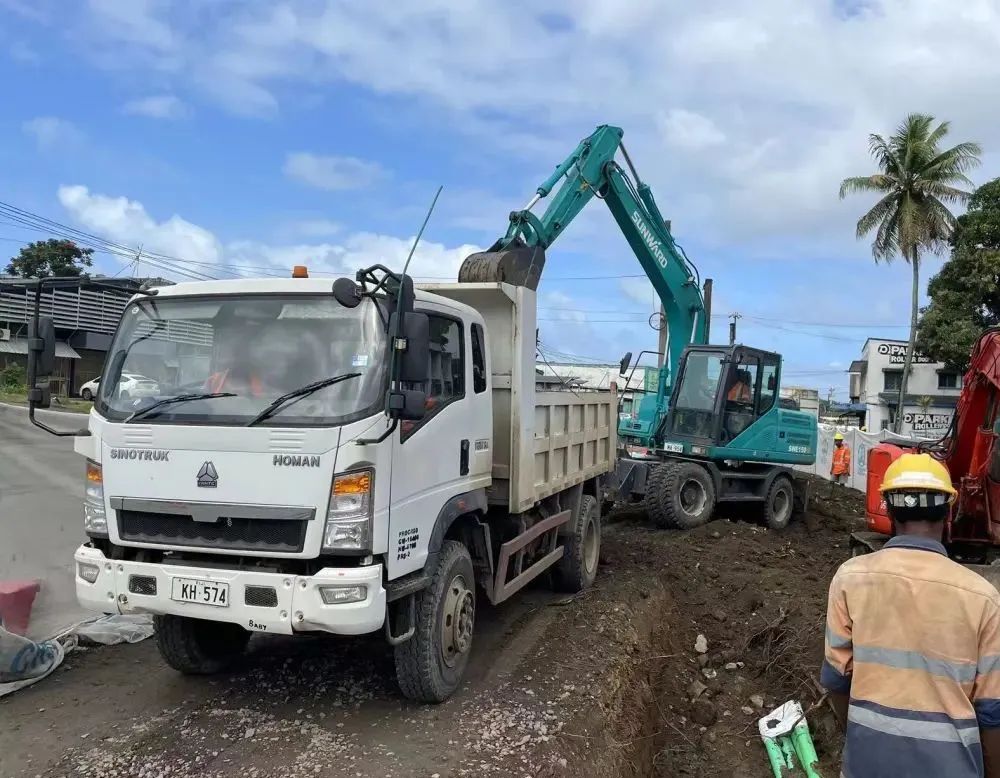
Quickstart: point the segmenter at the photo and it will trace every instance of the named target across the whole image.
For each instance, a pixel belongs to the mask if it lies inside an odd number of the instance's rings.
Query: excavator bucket
[[[463,262],[459,270],[458,279],[459,283],[502,282],[535,290],[537,289],[545,262],[545,251],[542,247],[514,246],[497,250],[495,246],[487,251],[469,255]]]

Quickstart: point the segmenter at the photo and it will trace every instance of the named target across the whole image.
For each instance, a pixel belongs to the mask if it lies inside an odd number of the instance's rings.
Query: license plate
[[[663,450],[670,453],[684,453],[684,448],[683,444],[674,442],[665,442],[663,445]]]
[[[222,607],[229,607],[229,584],[224,582],[181,578],[174,578],[172,581],[171,600]]]

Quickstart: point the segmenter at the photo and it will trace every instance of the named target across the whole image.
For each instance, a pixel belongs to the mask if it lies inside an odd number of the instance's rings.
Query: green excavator
[[[712,283],[707,280],[705,294],[696,268],[675,241],[649,187],[641,179],[622,142],[623,129],[604,124],[586,137],[540,186],[524,209],[510,213],[507,233],[486,251],[469,256],[459,270],[459,282],[502,282],[538,289],[548,248],[595,196],[606,204],[661,301],[667,340],[654,391],[630,390],[639,395],[632,413],[620,422],[616,494],[621,502],[642,502],[651,518],[661,526],[690,528],[709,521],[718,503],[752,503],[760,506],[764,520],[773,528],[783,528],[808,497],[792,466],[813,464],[816,455],[817,425],[813,415],[785,407],[779,400],[782,356],[741,344],[709,345],[710,306],[705,303]],[[531,209],[559,187],[542,216]],[[622,359],[620,374],[626,375],[632,362],[631,352]],[[617,162],[619,151],[628,171]]]

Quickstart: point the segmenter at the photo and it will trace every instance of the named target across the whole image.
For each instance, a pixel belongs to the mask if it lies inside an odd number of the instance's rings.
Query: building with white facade
[[[863,346],[861,358],[852,362],[849,370],[851,403],[863,403],[866,407],[865,427],[872,432],[891,428],[898,412],[899,389],[907,350],[907,341],[869,338]],[[962,385],[961,374],[918,353],[914,357],[902,409],[903,419],[901,433],[931,438],[940,437],[949,427]]]

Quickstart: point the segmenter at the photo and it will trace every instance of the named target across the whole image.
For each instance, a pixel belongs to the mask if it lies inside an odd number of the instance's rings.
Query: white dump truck
[[[546,571],[559,589],[574,592],[591,585],[597,572],[605,480],[614,469],[617,418],[615,392],[536,389],[536,309],[533,289],[501,283],[434,284],[415,288],[409,279],[376,265],[349,279],[292,278],[185,283],[146,291],[130,300],[110,348],[87,429],[78,434],[74,449],[87,460],[83,525],[88,539],[75,553],[77,599],[96,612],[154,614],[158,647],[167,663],[185,674],[219,672],[240,655],[253,633],[358,635],[382,630],[394,649],[399,688],[409,698],[432,703],[446,699],[458,686],[472,649],[477,596],[498,604]],[[47,405],[46,379],[52,368],[53,324],[37,314],[30,348],[32,410]],[[135,397],[117,389],[125,373],[147,376],[158,388],[151,396]]]

